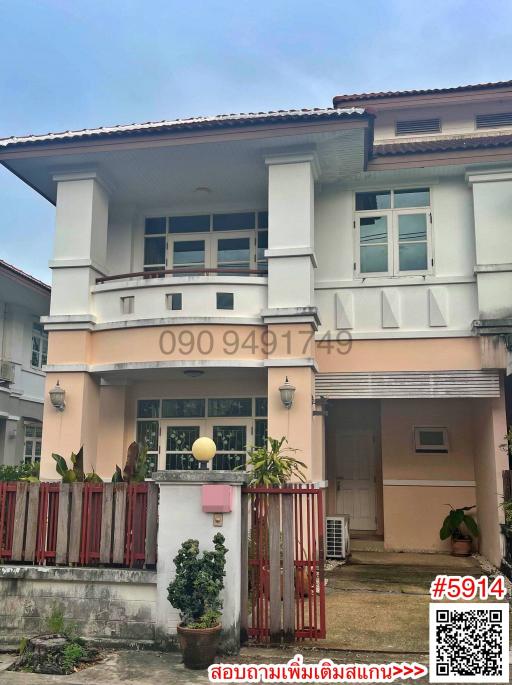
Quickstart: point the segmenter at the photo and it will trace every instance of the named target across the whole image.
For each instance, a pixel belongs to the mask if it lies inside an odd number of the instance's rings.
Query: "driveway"
[[[321,642],[322,648],[342,649],[346,650],[389,651],[417,653],[428,652],[428,621],[430,597],[429,593],[430,583],[437,574],[481,576],[484,572],[474,557],[459,558],[446,554],[426,554],[354,551],[349,562],[326,573],[328,581],[326,591],[327,640]]]

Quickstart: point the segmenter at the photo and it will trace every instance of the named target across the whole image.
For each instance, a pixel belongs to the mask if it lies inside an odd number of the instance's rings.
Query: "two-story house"
[[[512,82],[439,90],[335,97],[333,108],[207,117],[0,140],[0,162],[57,206],[51,310],[44,324],[49,336],[42,470],[43,477],[55,478],[50,452],[68,453],[84,444],[86,466],[109,478],[134,438],[146,443],[157,469],[198,468],[189,451],[198,435],[212,436],[218,452],[208,469],[228,469],[244,463],[246,446],[261,443],[265,435],[286,436],[313,480],[328,480],[327,514],[350,514],[352,534],[382,542],[386,549],[415,550],[445,549],[437,536],[448,502],[456,507],[477,504],[481,551],[496,564],[501,559],[500,520],[501,469],[508,466],[502,445],[506,431],[505,384],[512,320]],[[55,408],[48,393],[58,382],[66,397]]]
[[[15,465],[25,462],[39,461],[41,456],[42,428],[45,374],[43,368],[47,360],[48,336],[39,318],[49,314],[51,287],[0,259],[0,465]]]

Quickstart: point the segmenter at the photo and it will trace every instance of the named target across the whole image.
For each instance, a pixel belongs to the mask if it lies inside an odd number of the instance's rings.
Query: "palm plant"
[[[281,485],[295,478],[305,483],[305,476],[302,470],[306,468],[305,464],[286,453],[298,451],[289,447],[283,448],[283,444],[287,443],[285,436],[279,440],[267,437],[265,446],[253,447],[248,453],[249,457],[246,465],[251,467],[249,485],[269,487]],[[236,469],[246,468],[244,465]]]

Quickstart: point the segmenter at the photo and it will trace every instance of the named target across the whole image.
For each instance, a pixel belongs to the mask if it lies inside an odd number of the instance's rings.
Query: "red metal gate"
[[[299,639],[318,639],[326,636],[324,565],[324,519],[322,490],[310,484],[292,484],[285,486],[268,488],[264,487],[247,487],[242,490],[242,609],[241,624],[242,640],[249,638],[271,643],[290,642]]]

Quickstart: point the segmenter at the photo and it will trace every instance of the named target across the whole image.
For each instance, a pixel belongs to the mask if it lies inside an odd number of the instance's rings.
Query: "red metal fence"
[[[0,482],[0,560],[17,563],[35,563],[41,565],[111,565],[142,568],[155,565],[158,500],[158,487],[155,483],[119,484],[48,483]]]
[[[277,488],[249,487],[242,490],[242,606],[241,624],[242,640],[253,638],[261,642],[278,643],[282,640],[289,642],[299,639],[318,639],[326,636],[324,565],[324,522],[322,490],[311,485],[294,484]]]

